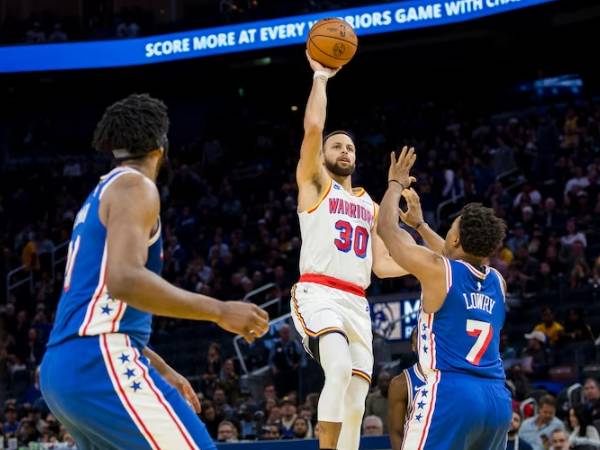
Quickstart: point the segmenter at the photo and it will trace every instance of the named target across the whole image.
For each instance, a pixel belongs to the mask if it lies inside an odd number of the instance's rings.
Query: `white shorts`
[[[310,339],[334,332],[338,332],[344,335],[348,340],[352,362],[352,374],[360,377],[371,383],[374,360],[372,346],[372,329],[369,306],[367,298],[346,291],[311,282],[298,282],[292,289],[291,308],[293,321],[298,332],[302,337],[303,344],[308,353],[314,356],[310,348]]]

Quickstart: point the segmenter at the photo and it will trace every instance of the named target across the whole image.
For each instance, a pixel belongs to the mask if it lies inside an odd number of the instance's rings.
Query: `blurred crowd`
[[[502,350],[518,422],[524,418],[519,435],[536,449],[566,448],[552,442],[566,439],[568,445],[595,445],[594,426],[600,425],[600,392],[592,363],[596,362],[596,337],[600,329],[600,307],[593,304],[600,291],[600,180],[600,106],[591,100],[482,118],[428,104],[408,111],[390,105],[367,109],[348,124],[358,135],[357,185],[363,183],[375,199],[380,199],[385,185],[387,152],[399,139],[418,148],[417,187],[427,220],[442,233],[465,202],[480,201],[491,206],[509,225],[508,237],[491,262],[507,279],[509,313],[502,340]],[[216,134],[175,147],[170,165],[160,178],[164,243],[164,277],[182,288],[226,299],[238,299],[269,282],[274,284],[261,299],[282,298],[285,310],[291,286],[297,278],[300,243],[294,176],[297,151],[281,152],[282,148],[298,148],[300,135],[281,118],[247,112],[238,127],[247,144],[239,145],[239,136]],[[73,219],[85,195],[109,168],[107,160],[59,155],[61,134],[49,122],[19,131],[0,132],[0,149],[6,149],[0,183],[0,288],[7,293],[6,274],[22,264],[20,275],[32,278],[10,292],[0,306],[0,436],[20,442],[61,442],[52,448],[72,448],[72,439],[49,413],[41,397],[35,371],[43,357],[62,283],[61,244],[69,239]],[[231,339],[211,332],[172,364],[190,378],[202,401],[202,418],[216,440],[308,438],[318,435],[315,419],[318,393],[298,390],[301,369],[307,364],[301,345],[289,326],[276,327],[250,367],[269,366],[270,379],[257,397],[243,381],[241,364],[231,349]],[[369,436],[387,431],[387,391],[392,373],[384,370],[376,374],[377,382],[368,398],[363,433]],[[156,319],[153,344],[159,351],[183,344],[177,333],[188,325],[182,321]],[[384,281],[374,279],[370,294],[419,291],[415,278]],[[56,157],[40,162],[35,150],[41,145]],[[579,381],[584,386],[568,397],[565,388]]]

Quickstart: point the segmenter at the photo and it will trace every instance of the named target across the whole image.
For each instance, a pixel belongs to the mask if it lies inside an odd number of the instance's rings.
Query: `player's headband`
[[[168,158],[169,143],[167,135],[163,134],[157,143],[155,148],[142,152],[133,152],[128,149],[124,148],[120,149],[113,149],[112,153],[114,157],[117,161],[122,161],[130,159],[137,159],[145,157],[149,151],[162,147],[164,150],[164,156],[166,161]]]

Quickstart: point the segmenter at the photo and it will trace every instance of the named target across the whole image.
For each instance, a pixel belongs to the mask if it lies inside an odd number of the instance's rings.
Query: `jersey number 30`
[[[466,357],[466,360],[472,364],[479,365],[481,359],[488,347],[493,336],[493,328],[490,323],[476,320],[468,319],[466,323],[466,331],[469,336],[473,336],[477,338],[475,343]]]
[[[357,226],[354,230],[349,222],[342,220],[338,220],[335,225],[336,229],[340,231],[339,238],[335,239],[334,243],[338,250],[346,253],[353,249],[356,256],[362,258],[366,257],[369,238],[369,233],[367,229],[361,226]]]

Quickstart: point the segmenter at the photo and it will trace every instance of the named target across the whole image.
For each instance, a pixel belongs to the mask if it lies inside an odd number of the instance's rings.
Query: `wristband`
[[[315,79],[319,77],[325,77],[325,79],[329,79],[330,78],[333,76],[331,73],[325,71],[319,70],[318,70],[314,72],[313,79]]]
[[[403,184],[398,181],[394,179],[390,179],[389,181],[388,179],[388,184],[394,182],[401,186],[402,190],[405,190],[406,188]]]

